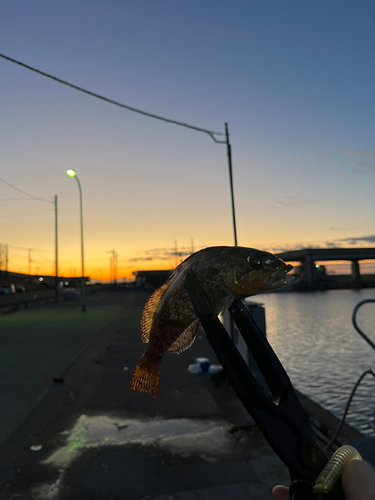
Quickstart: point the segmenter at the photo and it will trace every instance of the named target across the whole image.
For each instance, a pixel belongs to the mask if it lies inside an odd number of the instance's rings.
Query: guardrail
[[[0,304],[0,314],[2,313],[13,312],[23,308],[24,309],[28,309],[30,305],[41,304],[43,303],[48,304],[54,301],[55,297],[54,292],[53,294],[46,296],[39,297],[35,296],[31,298],[22,300],[17,300],[5,302]],[[59,296],[59,300],[61,300],[63,296]]]
[[[36,294],[32,297],[25,299],[18,296],[16,300],[14,296],[12,301],[10,298],[7,302],[0,303],[0,314],[9,313],[17,311],[23,309],[27,309],[31,306],[53,303],[55,300],[55,292],[51,290],[51,294],[39,296]],[[102,285],[98,286],[92,285],[87,287],[86,292],[88,295],[92,293],[96,293],[98,291],[106,291],[114,289],[113,285]],[[62,302],[68,299],[64,299],[64,289],[59,291],[59,302]],[[121,290],[121,287],[117,288]]]

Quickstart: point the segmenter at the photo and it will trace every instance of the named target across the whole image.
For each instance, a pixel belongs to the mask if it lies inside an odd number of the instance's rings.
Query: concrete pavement
[[[48,307],[42,306],[32,309],[0,315],[0,392],[1,396],[0,419],[0,442],[4,440],[13,427],[27,414],[44,391],[51,385],[53,378],[59,377],[60,372],[65,368],[77,354],[107,322],[112,320],[121,310],[120,304],[124,298],[116,295],[112,296],[111,301],[107,303],[108,295],[104,294],[99,300],[99,295],[94,295],[90,298],[91,306],[86,313],[82,314],[79,301],[63,301],[57,306],[52,305]]]
[[[23,377],[40,363],[44,367],[25,390],[29,403],[48,388],[44,396],[31,413],[3,444],[0,456],[0,499],[68,499],[73,500],[122,499],[177,500],[214,499],[271,499],[271,487],[279,483],[289,484],[287,469],[274,454],[226,382],[213,382],[207,374],[191,375],[186,367],[198,357],[208,357],[215,362],[214,354],[204,335],[200,335],[189,350],[179,355],[166,354],[163,360],[159,396],[156,400],[145,394],[129,391],[129,384],[135,365],[145,348],[140,339],[139,321],[142,308],[148,297],[147,293],[126,291],[121,292],[100,292],[89,298],[87,314],[79,312],[79,305],[46,306],[42,315],[33,323],[32,316],[25,317],[24,343],[18,344],[22,321],[20,317],[33,311],[15,313],[13,319],[6,319],[7,347],[13,354],[8,365],[9,374],[17,363],[17,344],[22,354]],[[46,342],[47,331],[56,335],[56,342]],[[27,361],[27,351],[33,354],[34,361]],[[4,331],[3,315],[0,319],[0,332]],[[22,379],[18,377],[13,386],[22,385]],[[9,386],[6,393],[10,402],[12,390]]]

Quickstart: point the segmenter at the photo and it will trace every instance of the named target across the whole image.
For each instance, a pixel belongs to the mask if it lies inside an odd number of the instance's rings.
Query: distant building
[[[135,284],[137,287],[144,288],[150,286],[157,288],[164,284],[167,279],[168,279],[173,272],[170,270],[152,270],[148,271],[136,271],[132,273],[135,278]]]

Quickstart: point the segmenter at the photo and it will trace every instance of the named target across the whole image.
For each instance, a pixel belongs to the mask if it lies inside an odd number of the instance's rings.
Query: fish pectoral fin
[[[144,308],[142,313],[141,324],[141,338],[143,343],[148,343],[150,339],[150,334],[155,313],[156,310],[160,302],[161,298],[169,285],[169,279],[165,284],[154,292],[149,299]]]
[[[170,347],[168,351],[173,354],[179,354],[184,351],[188,349],[193,343],[196,337],[198,328],[200,323],[199,317],[192,322],[174,342]]]

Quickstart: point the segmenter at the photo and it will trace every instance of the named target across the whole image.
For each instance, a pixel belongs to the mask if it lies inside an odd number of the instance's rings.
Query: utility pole
[[[231,195],[232,217],[233,221],[234,241],[235,246],[237,246],[237,238],[236,221],[235,212],[234,197],[233,186],[232,165],[232,161],[231,146],[229,140],[229,136],[228,125],[229,124],[225,123],[225,132],[226,140],[224,141],[217,140],[212,134],[209,134],[212,139],[217,143],[226,144],[227,148],[228,165],[229,171],[230,189]]]
[[[5,271],[7,275],[8,272],[8,255],[9,247],[7,243],[5,246]]]
[[[59,288],[58,279],[58,227],[57,206],[57,196],[56,194],[54,199],[55,211],[55,302],[57,305],[58,301],[58,286]]]
[[[117,286],[117,282],[118,266],[118,255],[116,251],[114,254],[114,282],[115,286]]]
[[[225,143],[227,148],[228,165],[229,173],[230,187],[231,197],[232,217],[233,223],[234,241],[234,245],[237,246],[237,238],[236,221],[235,212],[234,197],[233,182],[232,167],[232,163],[231,146],[229,140],[229,134],[228,125],[229,124],[225,123],[225,131],[226,141],[221,141],[217,140],[212,134],[211,137],[215,142],[220,143]],[[234,338],[234,324],[232,316],[230,316],[230,336],[233,341]]]
[[[110,279],[115,287],[116,285],[117,287],[117,279],[118,259],[118,255],[116,251],[112,250],[106,253],[111,253],[112,255],[110,258]]]
[[[28,252],[28,273],[30,277],[31,273],[31,263],[33,262],[31,258],[31,251],[35,250],[34,249],[30,249],[29,247]]]
[[[233,221],[234,239],[234,243],[236,247],[237,245],[237,238],[236,223],[235,212],[234,199],[233,184],[232,167],[232,163],[231,146],[229,141],[229,137],[228,126],[225,122],[226,140],[227,149],[228,163],[229,170],[230,186],[231,195],[232,215]]]

